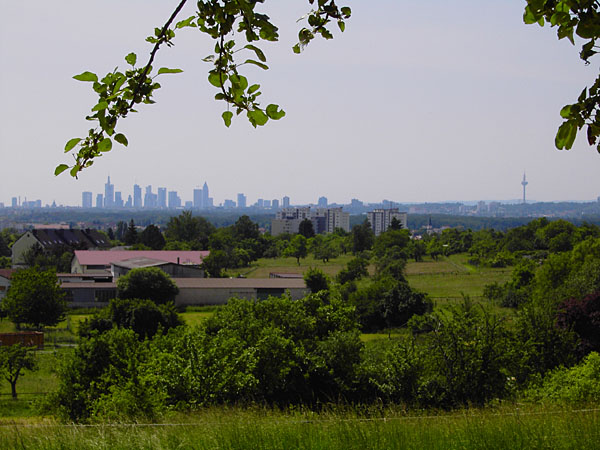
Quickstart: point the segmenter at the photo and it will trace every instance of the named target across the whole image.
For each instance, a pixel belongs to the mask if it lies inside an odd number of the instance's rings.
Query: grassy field
[[[354,256],[349,253],[340,256],[325,263],[321,260],[317,260],[310,256],[300,260],[300,265],[297,264],[296,258],[291,257],[283,258],[262,258],[255,262],[248,268],[237,269],[228,271],[232,276],[242,275],[248,278],[269,278],[269,273],[273,272],[278,273],[297,273],[302,274],[312,267],[316,267],[322,270],[331,277],[335,276]]]
[[[522,409],[512,405],[498,409],[468,410],[453,413],[409,412],[382,410],[364,413],[352,408],[348,411],[314,413],[307,411],[280,412],[260,409],[241,409],[213,408],[185,415],[171,415],[164,424],[103,424],[96,426],[61,425],[50,421],[3,423],[0,427],[0,448],[89,449],[302,449],[526,449],[597,449],[600,441],[600,417],[598,408],[577,411],[540,408]]]

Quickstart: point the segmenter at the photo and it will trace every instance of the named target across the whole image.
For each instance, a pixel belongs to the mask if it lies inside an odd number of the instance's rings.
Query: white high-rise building
[[[400,212],[398,208],[392,208],[390,209],[376,209],[367,213],[367,216],[376,237],[377,236],[388,229],[393,219],[396,218],[402,225],[403,230],[407,228],[407,212]]]

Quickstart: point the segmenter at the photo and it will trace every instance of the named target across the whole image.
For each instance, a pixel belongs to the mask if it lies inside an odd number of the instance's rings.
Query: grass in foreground
[[[370,415],[360,414],[355,411],[326,413],[294,412],[283,413],[259,409],[253,410],[214,408],[190,414],[172,416],[169,423],[151,424],[102,424],[95,426],[67,426],[48,421],[38,423],[24,422],[0,426],[0,448],[146,449],[177,448],[192,449],[428,449],[596,449],[600,440],[600,415],[597,409],[575,411],[538,408],[523,410],[512,406],[499,409],[469,410],[460,412],[431,414],[427,412],[414,415],[396,411],[380,411]]]

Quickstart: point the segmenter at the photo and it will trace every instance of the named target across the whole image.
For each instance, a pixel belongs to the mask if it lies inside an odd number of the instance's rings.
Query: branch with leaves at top
[[[581,48],[580,57],[588,65],[591,57],[598,53],[598,47],[595,41],[600,38],[600,3],[595,0],[527,0],[524,16],[524,22],[528,24],[538,24],[543,27],[547,21],[552,27],[557,26],[557,34],[559,39],[567,38],[575,46],[575,36],[585,41]],[[560,111],[560,115],[564,120],[557,132],[555,139],[555,145],[559,150],[572,148],[578,131],[586,127],[587,140],[590,146],[595,146],[600,153],[600,117],[598,113],[600,109],[600,75],[591,86],[584,88],[576,103],[564,106]]]
[[[237,70],[244,65],[254,65],[264,70],[268,69],[264,52],[252,42],[262,41],[279,41],[278,29],[265,14],[256,11],[257,6],[266,0],[198,0],[196,14],[172,25],[188,0],[181,0],[163,27],[155,29],[155,33],[145,40],[154,45],[148,63],[142,67],[136,67],[137,57],[133,52],[124,57],[131,68],[122,73],[117,69],[100,79],[95,73],[85,72],[75,76],[76,80],[93,83],[93,89],[98,95],[98,101],[86,119],[97,123],[96,127],[89,130],[87,137],[70,139],[65,146],[65,153],[73,152],[74,161],[73,165],[61,164],[55,168],[55,176],[69,169],[71,176],[75,177],[84,169],[91,166],[95,159],[112,150],[113,140],[127,147],[128,143],[126,136],[116,131],[119,120],[134,112],[137,104],[153,104],[153,93],[162,86],[154,79],[161,74],[181,73],[181,69],[160,68],[153,76],[152,64],[161,45],[174,46],[175,29],[196,28],[216,41],[214,53],[203,60],[213,64],[208,76],[208,82],[219,90],[214,99],[226,101],[227,109],[222,115],[225,125],[229,127],[234,116],[245,112],[248,120],[255,127],[264,125],[270,120],[278,120],[286,115],[277,104],[270,104],[263,108],[257,100],[261,93],[259,84],[252,84]],[[335,20],[341,32],[345,31],[345,20],[351,16],[350,7],[338,7],[333,0],[307,0],[314,8],[304,18],[308,25],[299,31],[299,41],[292,49],[298,54],[317,34],[328,40],[334,37],[328,26]],[[239,46],[232,37],[236,33],[242,34],[246,44]],[[245,54],[252,54],[239,63],[235,58],[238,53]]]

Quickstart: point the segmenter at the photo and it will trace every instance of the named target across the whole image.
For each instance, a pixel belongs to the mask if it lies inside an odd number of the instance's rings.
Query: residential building
[[[328,204],[328,200],[326,197],[322,196],[320,197],[319,197],[317,206],[320,208],[327,208]]]
[[[387,230],[394,218],[401,222],[402,228],[407,229],[407,212],[400,212],[398,208],[392,208],[390,209],[376,209],[367,213],[367,216],[376,237],[377,236]]]
[[[282,208],[289,208],[290,206],[290,198],[288,196],[284,196],[282,200]]]
[[[317,234],[329,233],[333,232],[337,228],[341,228],[350,232],[349,213],[343,212],[342,208],[332,208],[328,209],[320,208],[312,211],[310,207],[303,207],[301,208],[286,208],[279,210],[276,214],[276,218],[271,221],[271,234],[275,236],[284,233],[289,233],[293,234],[298,233],[300,223],[307,218],[313,222],[313,228]]]
[[[279,200],[277,199],[273,199],[271,203],[271,205],[272,209],[277,210],[279,209]]]

